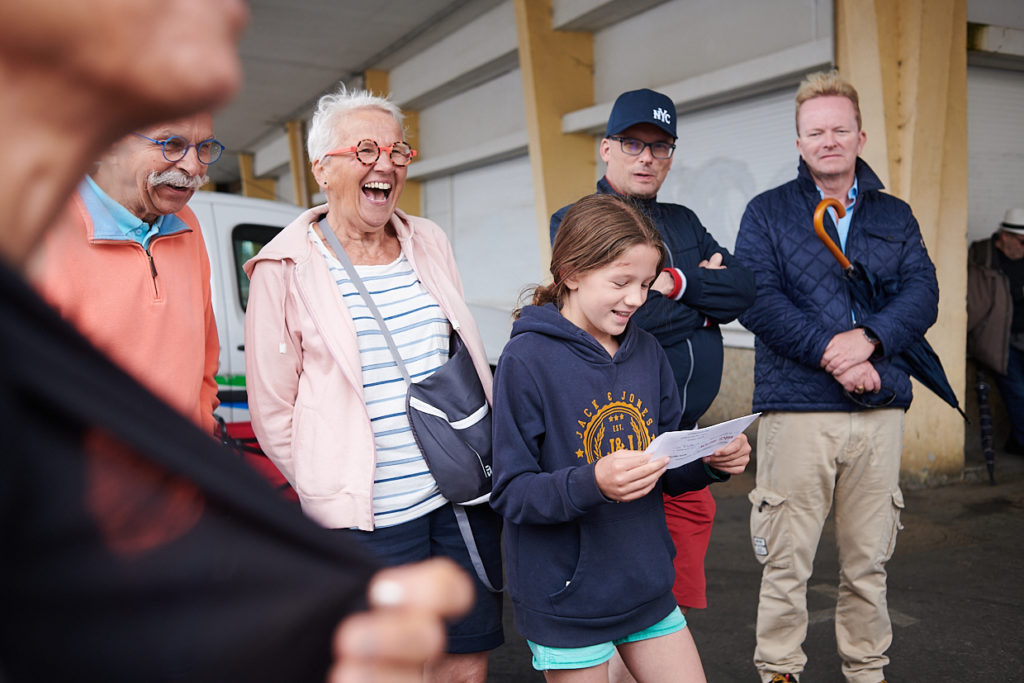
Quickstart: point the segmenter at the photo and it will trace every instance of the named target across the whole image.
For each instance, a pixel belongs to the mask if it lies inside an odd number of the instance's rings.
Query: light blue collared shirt
[[[151,225],[146,223],[110,197],[87,175],[85,179],[89,187],[109,213],[126,241],[135,241],[147,249],[150,238],[160,233],[160,229],[163,223],[164,216],[158,216],[157,220]],[[106,234],[106,239],[117,239],[114,235]]]
[[[845,254],[845,247],[848,235],[853,212],[856,205],[856,199],[858,195],[858,181],[855,176],[854,182],[848,194],[849,204],[846,208],[845,214],[843,218],[837,218],[836,212],[833,208],[829,207],[828,211],[836,225],[837,231],[840,241],[840,248]],[[822,189],[816,186],[818,190],[820,198],[824,200],[824,193]]]

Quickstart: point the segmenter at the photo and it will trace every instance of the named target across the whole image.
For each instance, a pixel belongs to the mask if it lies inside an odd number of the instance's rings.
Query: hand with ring
[[[852,393],[861,394],[869,392],[877,392],[881,387],[881,381],[879,376],[870,361],[862,361],[834,379],[842,385],[845,390]]]

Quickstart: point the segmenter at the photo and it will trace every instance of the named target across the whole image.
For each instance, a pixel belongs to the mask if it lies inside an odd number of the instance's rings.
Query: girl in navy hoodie
[[[507,578],[518,630],[528,639],[535,669],[545,672],[546,681],[608,681],[608,661],[617,649],[638,682],[705,680],[695,645],[673,595],[673,545],[666,528],[661,491],[675,496],[744,471],[751,447],[742,437],[705,460],[667,470],[668,458],[651,459],[643,451],[657,434],[677,428],[681,411],[677,388],[667,359],[655,338],[628,321],[644,301],[666,255],[661,239],[645,215],[627,199],[599,193],[580,199],[566,214],[554,244],[551,265],[553,284],[534,289],[532,306],[521,308],[497,367],[494,385],[494,485],[490,503],[505,519]]]

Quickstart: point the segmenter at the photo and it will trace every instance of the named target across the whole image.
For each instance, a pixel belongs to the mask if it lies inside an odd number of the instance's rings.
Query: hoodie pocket
[[[315,498],[335,495],[342,488],[343,476],[343,460],[333,456],[337,449],[330,441],[331,430],[328,423],[316,408],[299,404],[295,412],[293,423],[293,462],[296,490],[302,495]]]
[[[574,571],[565,581],[564,585],[548,595],[551,610],[555,615],[588,618],[597,618],[630,611],[634,607],[656,600],[670,591],[674,580],[673,554],[674,548],[663,523],[653,516],[651,507],[646,506],[641,514],[605,521],[598,524],[585,523],[579,526],[579,548]]]

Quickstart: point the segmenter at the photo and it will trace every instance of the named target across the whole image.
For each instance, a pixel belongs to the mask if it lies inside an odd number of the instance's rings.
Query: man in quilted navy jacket
[[[908,204],[883,192],[882,182],[858,156],[865,143],[856,90],[834,72],[812,74],[801,84],[796,97],[797,148],[801,158],[796,179],[755,197],[746,208],[737,239],[736,254],[755,274],[758,299],[739,320],[756,335],[754,410],[764,412],[758,429],[756,487],[751,493],[751,534],[755,557],[764,565],[758,609],[755,660],[762,681],[795,681],[807,661],[801,645],[807,633],[806,586],[825,518],[834,502],[840,571],[835,633],[846,682],[880,683],[892,634],[886,599],[886,563],[893,553],[903,500],[898,484],[905,411],[912,399],[909,377],[889,361],[925,333],[937,317],[938,285],[917,223]],[[813,232],[813,213],[818,202],[827,196],[840,200],[847,210],[840,220],[831,209],[825,220],[826,230],[850,260],[860,262],[883,281],[894,296],[878,313],[854,311],[840,267]]]

